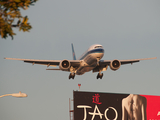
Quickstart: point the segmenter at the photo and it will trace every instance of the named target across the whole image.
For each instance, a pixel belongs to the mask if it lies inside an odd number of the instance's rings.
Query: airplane
[[[32,63],[33,66],[35,64],[46,65],[47,67],[52,66],[54,67],[59,66],[59,68],[51,69],[45,69],[48,70],[59,70],[66,71],[70,72],[69,77],[69,79],[74,79],[75,77],[75,75],[82,75],[86,72],[93,71],[93,73],[95,72],[99,72],[96,78],[99,79],[99,78],[102,79],[103,75],[102,71],[106,71],[109,65],[111,70],[115,71],[119,69],[121,65],[130,64],[141,61],[142,60],[156,59],[158,57],[148,58],[139,59],[121,60],[116,60],[118,59],[112,60],[101,60],[104,54],[104,50],[102,45],[98,44],[95,44],[89,47],[89,49],[83,54],[82,55],[79,59],[76,59],[76,57],[74,49],[73,44],[71,44],[72,48],[73,58],[73,60],[66,60],[68,59],[60,60],[47,60],[29,59],[9,58],[3,58],[5,59],[14,60],[18,60],[23,61],[28,63]]]

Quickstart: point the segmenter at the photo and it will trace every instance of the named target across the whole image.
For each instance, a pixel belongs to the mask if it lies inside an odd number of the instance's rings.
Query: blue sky
[[[123,0],[119,1],[103,0],[63,0],[59,1],[51,0],[39,1],[27,10],[22,12],[23,16],[28,15],[29,21],[33,28],[29,33],[20,32],[15,28],[16,35],[12,41],[10,37],[5,40],[0,38],[0,95],[11,93],[16,93],[20,91],[28,94],[28,98],[21,98],[5,97],[0,99],[0,120],[32,120],[55,119],[60,120],[64,119],[69,120],[69,98],[73,98],[73,90],[78,90],[78,84],[81,84],[81,90],[83,91],[121,93],[146,94],[151,95],[160,95],[159,90],[160,66],[159,62],[160,52],[160,17],[159,13],[160,9],[160,1],[156,0],[148,1],[150,0],[133,1]],[[113,72],[109,67],[108,70],[103,72],[104,76],[102,80],[96,80],[97,73],[90,72],[80,76],[75,76],[75,80],[68,80],[69,72],[53,71],[46,71],[47,66],[34,65],[18,61],[5,60],[4,57],[22,58],[31,59],[61,60],[65,59],[72,60],[71,44],[73,42],[77,58],[93,44],[102,44],[105,50],[104,60],[123,59],[132,59],[154,57],[158,58],[155,60],[148,60],[139,62],[132,65],[127,65],[121,66],[119,70]]]

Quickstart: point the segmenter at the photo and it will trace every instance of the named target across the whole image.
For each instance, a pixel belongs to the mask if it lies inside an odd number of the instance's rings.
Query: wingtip
[[[153,59],[157,59],[157,57],[152,57],[154,58],[150,58]]]
[[[157,59],[157,57],[154,57],[150,58],[145,58],[141,60],[148,60],[153,59]]]

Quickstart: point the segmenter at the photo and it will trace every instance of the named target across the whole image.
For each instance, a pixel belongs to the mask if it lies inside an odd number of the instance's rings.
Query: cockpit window
[[[102,46],[95,46],[95,48],[102,48]]]

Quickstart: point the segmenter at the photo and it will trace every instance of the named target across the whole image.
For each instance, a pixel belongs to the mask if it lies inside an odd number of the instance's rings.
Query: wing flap
[[[99,63],[100,66],[110,65],[110,62],[113,60],[100,60]]]
[[[71,64],[71,66],[75,67],[79,67],[81,62],[80,60],[69,60],[69,61]]]
[[[45,69],[48,70],[62,70],[60,69]]]
[[[59,65],[59,62],[51,61],[53,62],[45,61],[23,61],[25,62],[34,64],[32,65],[37,64],[50,66],[55,66]]]

